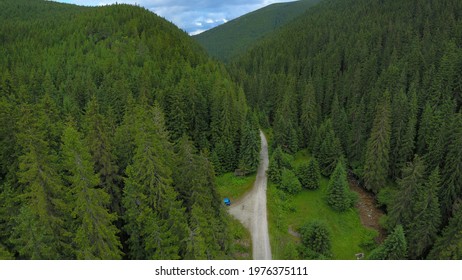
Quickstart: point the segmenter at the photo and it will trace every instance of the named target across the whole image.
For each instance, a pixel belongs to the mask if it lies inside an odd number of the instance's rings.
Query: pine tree
[[[241,137],[240,154],[239,168],[244,171],[251,172],[255,171],[258,167],[259,163],[260,147],[260,137],[259,133],[257,120],[255,115],[251,116],[249,114],[246,121]]]
[[[182,250],[186,248],[185,241],[187,230],[187,224],[184,210],[178,200],[178,195],[172,185],[172,147],[168,140],[168,135],[164,127],[164,121],[162,113],[158,106],[151,107],[145,104],[135,108],[136,119],[135,152],[132,165],[127,166],[124,192],[122,200],[125,210],[125,230],[129,236],[128,243],[130,249],[129,256],[132,259],[158,258],[163,259],[177,259],[181,257]],[[155,245],[156,237],[148,234],[150,225],[158,227],[162,235],[156,238],[162,243]],[[148,246],[151,250],[145,251]],[[147,235],[151,239],[146,239]]]
[[[460,260],[462,257],[462,207],[460,203],[455,205],[454,212],[452,218],[450,218],[448,226],[444,228],[440,237],[438,237],[433,247],[428,256],[428,259],[451,260]]]
[[[406,259],[407,255],[407,244],[403,228],[403,227],[399,225],[394,228],[393,232],[389,235],[381,245],[370,253],[369,259],[374,260],[402,260]]]
[[[409,256],[413,258],[418,258],[423,257],[426,255],[433,244],[437,236],[441,223],[440,204],[438,198],[438,192],[440,187],[441,181],[439,172],[439,168],[436,168],[430,175],[426,183],[422,187],[418,189],[417,197],[413,209],[413,215],[412,220],[409,226],[408,234]]]
[[[298,167],[297,172],[297,176],[303,188],[313,190],[318,189],[320,185],[321,173],[320,175],[319,165],[316,159],[314,157],[310,159],[308,163],[303,163]]]
[[[57,169],[57,158],[51,151],[48,143],[45,139],[46,130],[43,126],[44,113],[29,106],[22,106],[21,111],[22,116],[18,124],[18,142],[22,150],[22,154],[19,158],[19,170],[17,175],[20,185],[24,190],[19,213],[15,220],[11,241],[22,258],[33,259],[55,259],[70,258],[69,235],[65,222],[68,218],[68,209],[64,202],[64,187]]]
[[[314,88],[311,79],[307,84],[305,92],[302,97],[300,115],[300,126],[302,133],[301,146],[311,148],[315,140],[316,136],[316,130],[318,122],[318,108],[316,100],[316,96]]]
[[[414,158],[413,162],[408,163],[407,166],[402,169],[402,177],[398,181],[399,190],[394,197],[389,209],[388,220],[390,226],[394,227],[401,224],[407,229],[413,217],[413,206],[417,198],[418,190],[421,189],[424,182],[424,178],[426,166],[424,162],[417,154]]]
[[[350,193],[345,168],[341,160],[339,160],[335,169],[329,181],[327,195],[327,201],[330,207],[337,211],[341,212],[346,210],[351,207],[351,201],[349,193]]]
[[[96,98],[94,95],[87,105],[84,122],[86,135],[85,141],[89,148],[95,168],[96,172],[99,176],[100,181],[99,185],[110,195],[110,211],[119,215],[122,213],[121,202],[120,179],[118,173],[118,165],[117,167],[111,140],[110,142],[111,135],[108,128],[109,126],[107,122],[99,112],[99,106]]]
[[[96,188],[99,184],[99,176],[93,171],[93,164],[88,146],[84,145],[81,134],[71,125],[66,126],[62,139],[62,143],[63,166],[68,175],[67,180],[70,185],[71,198],[72,204],[72,214],[75,219],[76,234],[73,239],[75,246],[76,255],[78,259],[121,259],[120,242],[117,236],[118,232],[117,228],[112,224],[117,217],[110,214],[107,207],[110,198],[104,189]]]
[[[462,114],[460,113],[454,116],[451,127],[450,134],[447,145],[448,151],[444,161],[442,172],[442,176],[443,182],[442,187],[440,190],[440,199],[442,207],[444,219],[446,222],[452,210],[453,204],[457,199],[462,197]]]
[[[291,169],[290,163],[288,160],[288,155],[285,154],[279,146],[278,146],[273,153],[269,164],[268,173],[269,179],[273,182],[279,184],[281,180],[283,168]]]
[[[330,176],[334,170],[338,160],[342,157],[343,154],[340,142],[334,131],[331,119],[328,119],[323,122],[318,130],[314,148],[313,153],[316,157],[318,159],[321,172],[324,176]]]
[[[390,141],[391,126],[390,121],[390,100],[389,93],[385,92],[382,103],[378,106],[371,133],[367,145],[364,172],[365,185],[367,189],[377,193],[386,183],[388,173]]]

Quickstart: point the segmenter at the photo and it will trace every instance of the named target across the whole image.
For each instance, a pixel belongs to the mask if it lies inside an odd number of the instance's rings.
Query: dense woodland
[[[232,238],[227,230],[228,216],[216,191],[215,174],[241,168],[252,172],[258,164],[259,135],[256,117],[247,107],[244,92],[232,82],[223,66],[211,61],[197,43],[176,27],[141,7],[122,5],[88,8],[37,0],[0,0],[0,259],[224,259],[232,257]]]
[[[345,178],[345,169],[361,180],[364,187],[377,195],[378,202],[388,213],[382,224],[390,231],[388,239],[371,254],[371,259],[462,259],[462,253],[462,2],[457,0],[422,1],[417,0],[325,0],[230,64],[229,68],[236,82],[244,88],[249,105],[259,110],[261,123],[273,127],[273,167],[281,161],[281,153],[291,154],[306,148],[318,160],[321,175]],[[337,198],[349,196],[343,192],[332,191],[332,206],[342,209],[348,201]],[[345,180],[331,179],[330,186],[344,186]],[[270,174],[270,179],[277,181],[281,174]],[[312,226],[305,231],[310,234]]]

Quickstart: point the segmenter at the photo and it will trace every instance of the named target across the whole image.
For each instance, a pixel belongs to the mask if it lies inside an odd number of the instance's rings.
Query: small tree
[[[351,207],[352,202],[350,192],[348,188],[348,183],[345,169],[341,161],[338,161],[336,168],[330,179],[328,186],[327,202],[334,210],[339,211],[344,211]]]
[[[297,176],[303,188],[308,189],[314,190],[319,188],[320,184],[320,180],[321,176],[319,168],[319,164],[315,158],[311,158],[309,162],[305,162],[300,165],[297,170]]]
[[[300,192],[302,188],[301,184],[295,175],[291,170],[284,168],[282,172],[281,179],[281,183],[279,184],[279,188],[290,194],[296,194]]]
[[[327,226],[323,223],[319,221],[311,221],[302,226],[300,230],[302,243],[304,247],[304,255],[309,258],[316,259],[323,259],[327,258],[331,256],[331,241],[329,232]]]

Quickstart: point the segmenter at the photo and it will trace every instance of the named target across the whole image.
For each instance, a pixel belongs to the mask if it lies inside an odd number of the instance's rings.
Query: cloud
[[[202,32],[252,11],[276,2],[289,2],[293,0],[200,0],[195,1],[187,0],[58,0],[61,2],[92,6],[104,5],[116,3],[136,4],[142,6],[172,22],[187,32],[192,35]]]

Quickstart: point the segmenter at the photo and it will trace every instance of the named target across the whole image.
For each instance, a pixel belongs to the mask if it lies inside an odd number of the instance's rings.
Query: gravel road
[[[242,222],[245,227],[249,229],[252,237],[253,249],[253,259],[258,260],[271,260],[271,252],[268,229],[266,201],[267,179],[266,171],[268,168],[268,146],[266,138],[260,130],[261,143],[260,160],[260,165],[258,169],[256,180],[251,191],[246,194],[242,199],[232,204],[229,211],[233,216]]]

